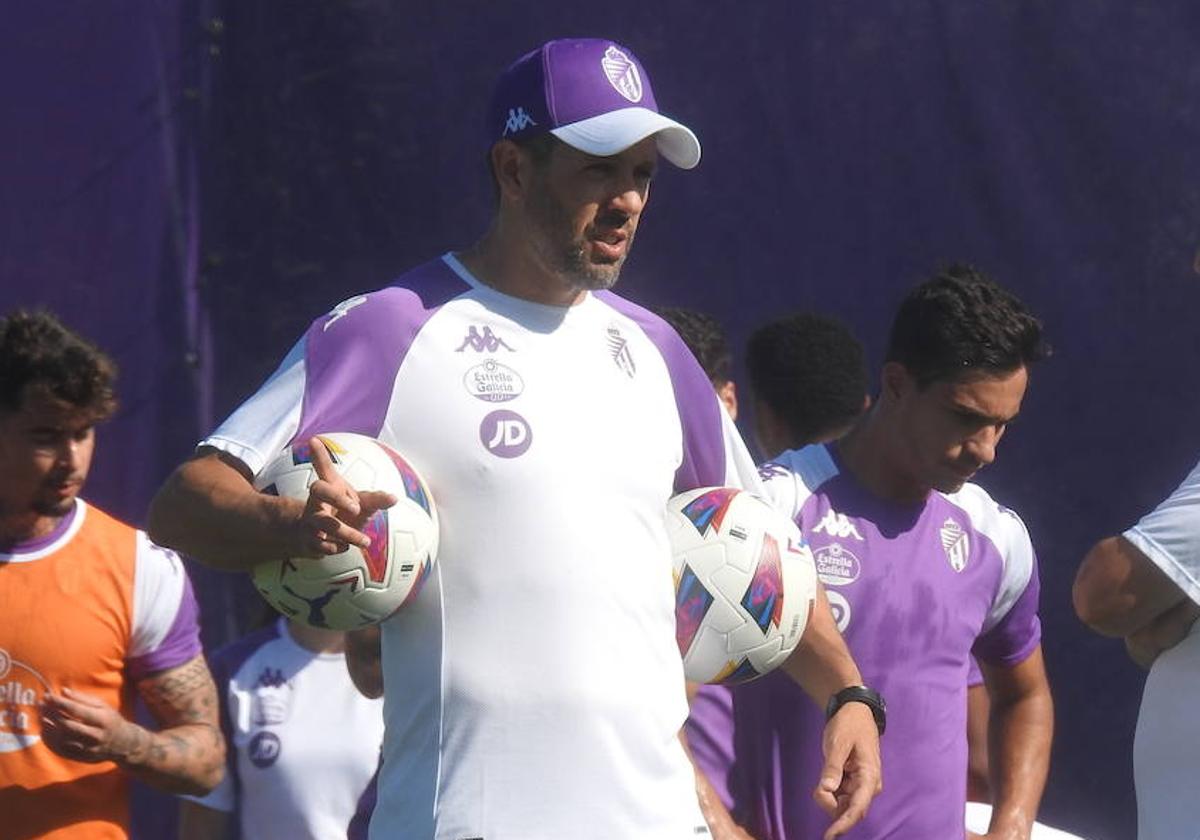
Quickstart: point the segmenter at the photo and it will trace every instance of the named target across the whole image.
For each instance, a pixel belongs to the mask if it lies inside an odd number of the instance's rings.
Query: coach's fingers
[[[318,478],[310,487],[310,498],[315,494],[323,501],[352,516],[357,516],[360,511],[358,497],[354,490],[337,471],[327,447],[321,438],[315,436],[309,439],[309,445],[313,466]]]
[[[313,531],[317,546],[323,554],[336,553],[345,550],[346,546],[353,545],[364,549],[370,546],[371,540],[367,535],[332,515],[328,513],[315,512],[306,517],[307,522]],[[341,545],[334,551],[330,551],[327,547]]]
[[[385,491],[363,491],[358,493],[358,498],[362,514],[366,516],[376,511],[389,508],[397,504],[398,498],[394,495]]]
[[[839,807],[838,793],[842,786],[845,770],[845,764],[849,754],[849,745],[840,739],[832,739],[817,785],[813,792],[813,798],[822,809],[832,816],[838,813]]]

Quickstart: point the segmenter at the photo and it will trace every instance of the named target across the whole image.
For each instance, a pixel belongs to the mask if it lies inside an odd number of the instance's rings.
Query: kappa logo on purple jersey
[[[255,767],[262,769],[269,767],[278,760],[281,750],[281,741],[275,733],[268,731],[260,731],[251,738],[248,747],[249,758]]]
[[[632,103],[638,103],[643,97],[643,88],[641,79],[637,68],[625,53],[615,46],[609,46],[601,60],[601,64],[606,77],[615,90]]]
[[[715,531],[720,529],[723,519],[733,499],[740,491],[736,489],[722,487],[712,489],[699,496],[690,502],[682,509],[682,513],[691,521],[701,535],[705,535],[711,530]]]
[[[741,602],[742,607],[756,622],[761,630],[765,633],[770,625],[780,626],[783,608],[783,597],[782,570],[778,542],[769,534],[764,534],[759,560],[750,584]]]
[[[482,330],[476,325],[471,325],[466,335],[456,352],[464,352],[468,347],[476,352],[486,352],[493,353],[502,348],[511,352],[515,352],[513,348],[502,338],[495,335],[490,326],[483,326]]]
[[[608,337],[607,341],[610,353],[616,365],[632,379],[636,373],[636,365],[633,359],[627,340],[616,326],[607,328]]]
[[[484,418],[480,426],[480,440],[487,450],[501,458],[515,458],[525,453],[532,443],[532,432],[526,420],[515,412],[507,410],[498,410],[490,413]]]

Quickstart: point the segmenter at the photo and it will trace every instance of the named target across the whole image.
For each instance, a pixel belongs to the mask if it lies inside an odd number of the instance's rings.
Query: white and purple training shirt
[[[1026,529],[1017,514],[995,503],[982,488],[969,483],[953,494],[932,493],[922,504],[900,505],[875,498],[841,467],[832,446],[815,445],[784,453],[761,469],[768,497],[797,521],[812,549],[836,619],[867,684],[882,692],[888,704],[888,729],[882,740],[883,788],[854,837],[945,840],[963,837],[967,767],[966,694],[971,653],[992,666],[1010,667],[1023,661],[1040,645],[1036,559]],[[787,676],[777,673],[733,689],[735,767],[729,784],[740,815],[762,840],[799,840],[821,836],[831,820],[809,796],[819,777],[824,715]]]
[[[204,443],[238,456],[255,473],[289,442],[316,432],[349,431],[375,436],[407,456],[429,481],[441,521],[441,546],[433,575],[416,600],[383,625],[386,739],[372,838],[430,840],[573,838],[682,840],[706,833],[697,807],[693,774],[677,735],[687,713],[682,666],[674,635],[674,597],[663,507],[673,493],[708,485],[759,486],[753,463],[699,366],[678,336],[659,318],[609,292],[590,293],[574,307],[547,306],[505,295],[479,282],[450,254],[407,273],[392,287],[345,301],[313,324],[269,381]]]

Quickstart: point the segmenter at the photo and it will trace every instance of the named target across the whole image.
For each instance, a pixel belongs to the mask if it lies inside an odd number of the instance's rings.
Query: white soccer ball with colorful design
[[[676,636],[688,680],[701,683],[741,683],[762,675],[781,665],[798,644],[808,622],[817,585],[813,556],[795,523],[749,492],[727,487],[707,487],[677,495],[668,503],[667,526],[673,552],[676,593]]]
[[[430,572],[437,553],[439,539],[438,518],[427,484],[408,460],[388,446],[370,437],[349,433],[320,434],[338,473],[357,491],[387,491],[399,500],[392,507],[375,512],[360,529],[372,539],[367,550],[352,546],[342,552],[318,558],[298,558],[261,564],[253,570],[253,583],[262,596],[281,613],[316,627],[349,630],[381,622],[415,598]],[[254,481],[260,492],[306,500],[309,487],[317,478],[307,441],[294,444],[266,466]]]

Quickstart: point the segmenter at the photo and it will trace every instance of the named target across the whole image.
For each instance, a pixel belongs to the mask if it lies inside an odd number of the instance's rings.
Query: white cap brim
[[[596,156],[606,157],[618,154],[648,137],[654,136],[659,151],[669,162],[682,169],[692,169],[699,163],[701,152],[699,141],[693,132],[683,125],[656,112],[641,107],[632,107],[613,111],[553,129],[550,133],[574,148]]]

